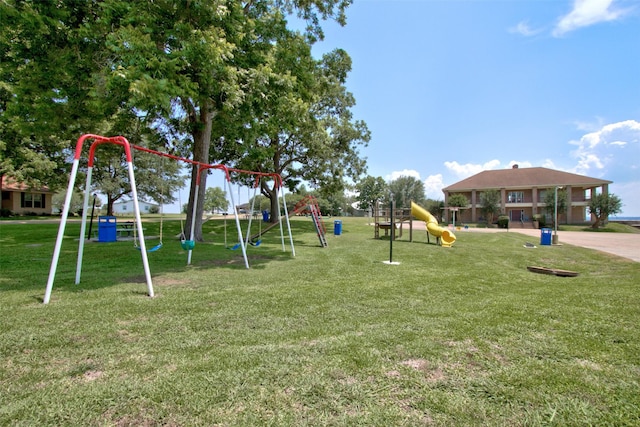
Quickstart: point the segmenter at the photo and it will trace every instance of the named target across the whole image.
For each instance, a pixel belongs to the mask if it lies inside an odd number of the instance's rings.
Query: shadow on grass
[[[70,222],[66,228],[54,283],[54,289],[77,292],[108,287],[126,283],[146,283],[140,251],[135,248],[131,240],[103,243],[89,240],[84,246],[80,285],[75,282],[80,224]],[[45,224],[29,224],[2,225],[0,256],[0,292],[13,290],[38,289],[45,290],[59,225],[55,223]],[[153,280],[168,273],[184,273],[195,270],[207,271],[211,269],[246,270],[243,256],[240,249],[233,251],[224,247],[224,223],[220,221],[208,221],[202,229],[207,242],[197,242],[193,252],[191,265],[187,265],[188,252],[181,248],[180,241],[174,237],[181,232],[180,221],[165,221],[163,247],[157,251],[147,253]],[[268,264],[274,262],[286,262],[292,258],[288,240],[283,253],[279,232],[272,232],[264,235],[260,246],[247,246],[247,259],[251,269],[263,269]],[[297,221],[291,224],[293,236],[310,232],[308,224]],[[235,227],[227,229],[227,246],[233,246],[238,238]],[[159,235],[158,224],[147,224],[147,236]],[[157,244],[159,238],[146,238],[148,246]],[[304,239],[294,238],[294,244],[301,245],[307,243]],[[242,224],[245,233],[247,224]],[[43,297],[34,297],[41,302]]]

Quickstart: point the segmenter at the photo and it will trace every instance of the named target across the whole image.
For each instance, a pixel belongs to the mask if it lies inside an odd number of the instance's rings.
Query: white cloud
[[[629,10],[618,9],[613,7],[613,0],[574,0],[573,9],[566,15],[560,18],[552,33],[554,37],[559,37],[567,33],[583,27],[589,26],[601,22],[613,21],[619,19],[629,12]]]
[[[527,37],[533,36],[541,32],[541,29],[535,29],[530,26],[528,22],[524,21],[520,21],[516,26],[509,28],[509,32],[514,34],[518,34]]]
[[[500,165],[500,161],[496,159],[487,162],[483,164],[473,164],[469,163],[465,164],[460,164],[456,161],[448,162],[448,161],[444,163],[445,167],[454,174],[458,177],[462,179],[473,175],[485,170],[498,169]]]
[[[609,192],[618,196],[622,202],[622,212],[616,216],[631,216],[636,217],[640,216],[640,199],[638,196],[638,188],[640,188],[640,181],[621,183],[620,184],[614,183],[609,187]]]
[[[445,187],[442,174],[437,174],[435,175],[431,175],[424,180],[424,184],[426,196],[428,198],[436,200],[443,200],[444,196],[441,189]]]
[[[550,159],[545,159],[542,163],[541,167],[543,167],[556,170],[562,170],[562,169],[555,165],[555,163]]]
[[[575,121],[574,124],[576,127],[576,129],[582,131],[587,132],[591,132],[595,131],[599,129],[604,125],[605,121],[602,117],[597,117],[595,121],[596,122]]]
[[[388,182],[393,181],[399,178],[404,176],[407,177],[413,177],[419,180],[420,180],[420,173],[415,170],[403,169],[405,170],[399,171],[394,171],[390,174],[385,177],[385,180]]]
[[[568,142],[577,147],[571,154],[578,162],[573,172],[585,175],[603,177],[612,181],[627,182],[637,180],[640,167],[640,122],[633,120],[628,120],[604,125],[598,130],[584,134],[579,140],[575,140]]]

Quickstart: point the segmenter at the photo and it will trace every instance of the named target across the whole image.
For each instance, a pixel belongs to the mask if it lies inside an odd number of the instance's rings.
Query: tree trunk
[[[261,193],[265,196],[269,198],[270,202],[270,222],[275,223],[279,221],[280,217],[280,210],[279,201],[277,196],[276,187],[277,183],[274,184],[273,188],[269,188],[268,184],[263,182],[261,186]]]
[[[205,164],[209,164],[209,153],[211,141],[212,127],[213,118],[215,114],[212,110],[210,102],[203,102],[198,113],[191,117],[197,118],[197,122],[193,124],[195,129],[192,134],[194,140],[193,155],[193,160]],[[185,232],[187,239],[191,234],[191,229],[192,219],[195,214],[194,240],[199,241],[203,241],[202,225],[203,221],[204,203],[204,199],[206,188],[207,174],[207,170],[203,170],[200,175],[199,190],[197,196],[197,204],[195,212],[193,208],[196,196],[195,191],[197,180],[198,167],[193,164],[186,224],[185,225]]]
[[[107,208],[106,215],[109,216],[113,216],[113,205],[115,201],[110,194],[107,194]]]

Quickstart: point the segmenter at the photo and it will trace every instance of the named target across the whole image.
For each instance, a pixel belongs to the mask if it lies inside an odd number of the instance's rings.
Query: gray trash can
[[[116,229],[117,225],[116,217],[112,216],[99,216],[98,221],[98,238],[99,242],[116,242],[117,231]]]
[[[342,221],[340,220],[335,220],[334,223],[334,235],[338,236],[341,235],[342,231]]]
[[[540,244],[543,245],[551,245],[552,239],[552,229],[550,228],[542,228],[541,231],[541,237]]]

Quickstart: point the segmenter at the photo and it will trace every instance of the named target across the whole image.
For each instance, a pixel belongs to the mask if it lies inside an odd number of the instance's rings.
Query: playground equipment
[[[396,236],[402,239],[404,226],[403,225],[405,221],[408,221],[410,232],[410,241],[412,241],[412,224],[411,215],[409,209],[395,208],[385,208],[376,203],[374,205],[374,239],[380,239],[380,230],[384,230],[384,234],[385,236],[389,235],[389,230],[395,240]]]
[[[454,234],[446,228],[439,226],[437,219],[426,210],[412,201],[411,202],[411,214],[417,218],[425,222],[427,228],[427,232],[439,239],[442,247],[451,247],[456,239]]]
[[[182,218],[180,219],[181,227],[181,232],[180,236],[181,246],[184,250],[193,250],[195,246],[195,241],[193,240],[188,240],[186,239],[186,235],[184,229],[184,222]],[[182,206],[181,197],[179,193],[179,204],[181,210]],[[225,230],[226,232],[226,228],[225,226]]]
[[[133,163],[132,149],[191,164],[196,166],[196,180],[193,212],[197,209],[199,187],[202,177],[202,172],[209,169],[216,169],[224,171],[226,180],[230,182],[230,170],[240,173],[249,173],[257,176],[272,177],[277,196],[283,187],[281,177],[277,174],[264,173],[231,169],[223,165],[210,165],[131,144],[123,136],[107,137],[91,134],[85,134],[80,137],[77,142],[64,204],[52,259],[43,302],[48,305],[50,299],[71,204],[71,200],[79,167],[80,160],[84,143],[89,140],[93,140],[89,149],[81,225],[76,268],[75,285],[80,283],[82,263],[84,248],[89,199],[91,194],[92,175],[95,159],[95,151],[100,144],[113,144],[123,147],[125,154],[129,179],[131,186],[131,195],[134,206],[135,223],[134,228],[135,237],[134,242],[139,238],[139,246],[146,280],[147,292],[150,297],[154,297],[154,291],[150,271],[137,191]],[[249,268],[240,222],[236,211],[235,220],[246,268]],[[186,242],[184,246],[188,251],[188,264],[191,263],[193,245]],[[295,254],[291,230],[287,214],[286,216],[293,257]],[[195,217],[193,214],[190,233],[190,241],[194,241]],[[162,217],[161,215],[160,244],[150,250],[158,250],[162,245]],[[284,237],[281,226],[282,247],[285,252]],[[284,208],[286,214],[286,206],[283,190],[282,197]]]
[[[294,206],[293,213],[295,215],[308,211],[314,224],[321,247],[327,247],[326,230],[316,198],[310,195],[306,195]]]
[[[148,252],[155,252],[163,247],[163,223],[164,211],[163,213],[164,205],[164,185],[162,185],[161,195],[160,214],[159,237],[159,243],[153,247],[149,249],[148,248]],[[137,242],[137,232],[135,227],[133,228],[134,242],[134,247],[139,250],[141,249]],[[164,158],[163,161],[164,164]]]
[[[90,148],[89,153],[80,236],[76,271],[75,284],[80,282],[82,259],[85,240],[85,234],[93,168],[95,157],[95,151],[98,145],[108,143],[122,146],[125,152],[128,172],[133,200],[137,231],[140,237],[140,246],[147,287],[148,296],[153,297],[154,293],[148,261],[141,218],[132,159],[131,146],[125,138],[120,136],[108,138],[96,135],[87,134],[79,137],[76,147],[73,163],[60,223],[43,302],[47,304],[50,300],[54,280],[71,203],[71,199],[78,170],[83,145],[86,140],[90,139],[94,140]]]

